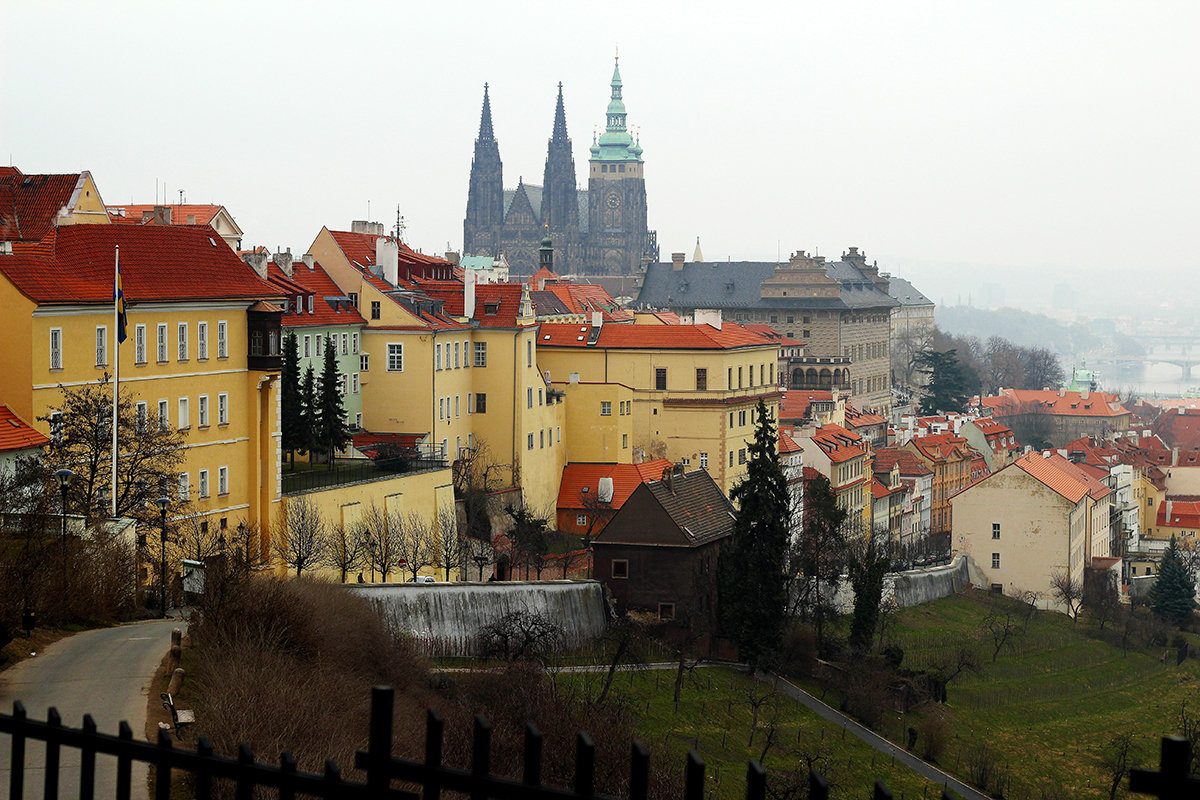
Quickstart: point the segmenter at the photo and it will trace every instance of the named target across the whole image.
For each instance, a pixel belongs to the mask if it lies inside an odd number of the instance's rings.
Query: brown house
[[[720,543],[733,532],[733,507],[705,469],[685,473],[678,466],[664,473],[661,480],[639,484],[594,542],[595,574],[613,598],[620,613],[628,610],[649,612],[664,620],[678,620],[696,633],[714,631],[716,617],[717,563]]]

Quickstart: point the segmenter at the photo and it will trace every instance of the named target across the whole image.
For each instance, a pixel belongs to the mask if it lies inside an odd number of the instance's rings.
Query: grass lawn
[[[904,668],[919,669],[965,643],[975,642],[981,657],[982,672],[961,676],[949,685],[947,706],[952,722],[952,733],[942,766],[965,780],[966,763],[984,742],[996,751],[1011,775],[1007,798],[1040,800],[1043,795],[1066,798],[1100,798],[1109,796],[1101,754],[1113,735],[1128,732],[1134,736],[1134,765],[1157,767],[1160,737],[1178,733],[1181,704],[1186,703],[1193,716],[1200,711],[1200,662],[1190,659],[1175,667],[1175,651],[1164,648],[1129,652],[1087,635],[1088,622],[1075,623],[1062,614],[1041,611],[993,663],[991,637],[980,638],[984,618],[997,602],[1020,615],[1020,606],[1014,601],[972,592],[899,611],[894,635],[905,651]],[[915,724],[911,719],[889,722],[893,726]],[[895,727],[884,733],[896,741]]]
[[[771,687],[728,667],[695,668],[685,679],[678,709],[673,702],[674,670],[651,670],[617,675],[612,691],[635,715],[640,739],[652,749],[654,769],[682,769],[688,749],[696,749],[704,759],[711,798],[744,798],[747,761],[760,758],[768,769],[798,770],[806,776],[808,767],[801,754],[822,755],[819,768],[830,781],[834,798],[868,797],[875,778],[882,778],[898,797],[940,797],[941,786],[932,785],[903,765],[897,765],[840,727],[827,722],[787,696],[772,691]],[[558,679],[595,697],[604,675],[597,673],[560,674]],[[751,744],[752,713],[751,698],[769,697],[760,705],[758,725]],[[772,745],[762,754],[773,727]]]

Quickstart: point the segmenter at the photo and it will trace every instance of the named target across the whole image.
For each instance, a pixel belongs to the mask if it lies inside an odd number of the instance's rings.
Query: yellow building
[[[132,393],[138,416],[149,424],[172,425],[186,431],[185,460],[172,493],[174,513],[200,517],[213,528],[224,529],[244,520],[264,533],[259,545],[260,557],[267,557],[267,534],[280,497],[278,398],[280,309],[269,302],[276,293],[211,232],[200,228],[76,225],[50,228],[42,242],[17,242],[0,259],[0,304],[5,309],[0,364],[3,401],[28,420],[46,416],[61,403],[61,387],[80,387],[115,372],[119,348],[121,388]],[[118,346],[113,313],[114,258],[118,247],[127,309],[127,341]],[[48,422],[36,421],[39,430],[51,434]]]
[[[537,334],[537,360],[553,387],[566,395],[570,460],[624,463],[661,458],[706,469],[727,495],[746,471],[747,445],[754,433],[754,407],[760,398],[766,401],[769,411],[777,420],[779,393],[776,384],[777,345],[737,325],[599,325],[543,324]]]
[[[869,534],[872,529],[873,496],[871,488],[873,462],[869,440],[838,425],[830,424],[819,427],[810,427],[793,431],[792,436],[802,449],[805,464],[828,478],[839,508],[848,511],[846,521],[849,534]]]
[[[416,253],[369,224],[355,223],[356,231],[321,231],[309,250],[356,305],[366,322],[362,345],[363,429],[372,432],[428,434],[430,445],[454,460],[476,450],[499,469],[492,474],[502,483],[520,486],[525,503],[539,512],[553,513],[561,471],[566,462],[565,411],[560,395],[551,391],[535,358],[537,326],[526,287],[516,283],[479,284],[451,279],[449,262]]]

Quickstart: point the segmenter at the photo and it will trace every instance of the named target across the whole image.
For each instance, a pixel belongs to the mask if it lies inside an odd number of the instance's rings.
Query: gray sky
[[[645,151],[649,213],[663,252],[692,249],[699,234],[707,260],[774,257],[800,248],[832,256],[859,245],[885,269],[913,278],[933,299],[971,292],[975,283],[1013,281],[1008,298],[1052,269],[1099,284],[1179,274],[1199,266],[1193,245],[1200,173],[1200,60],[1195,46],[1200,4],[1187,2],[588,3],[258,3],[9,3],[0,61],[5,109],[0,116],[0,156],[28,172],[93,171],[106,203],[153,202],[156,178],[164,181],[169,199],[226,204],[246,232],[245,243],[306,249],[323,223],[338,229],[367,214],[390,225],[400,204],[411,245],[430,253],[461,245],[467,181],[484,82],[489,82],[506,183],[541,181],[557,83],[561,79],[581,187],[592,130],[603,123],[614,48],[619,44],[627,110]]]

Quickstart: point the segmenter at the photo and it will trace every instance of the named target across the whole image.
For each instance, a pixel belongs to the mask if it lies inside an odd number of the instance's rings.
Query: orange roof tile
[[[0,405],[0,452],[7,452],[45,446],[51,442],[48,438],[33,428],[18,416],[6,405]]]
[[[344,293],[328,275],[317,261],[310,270],[303,261],[293,263],[292,275],[290,279],[273,261],[268,264],[268,278],[285,290],[289,300],[283,320],[284,327],[294,327],[326,325],[365,324],[365,320],[357,310],[347,302],[330,302],[325,299],[344,297]],[[301,313],[296,311],[295,299],[298,295],[304,298]],[[313,295],[312,313],[308,311],[307,295]]]
[[[907,477],[915,477],[932,475],[932,472],[916,454],[904,448],[880,448],[873,451],[874,461],[874,470],[879,471],[890,471],[893,465],[898,463],[900,467],[900,475]]]
[[[1200,528],[1200,499],[1193,497],[1188,498],[1169,496],[1158,504],[1156,518],[1156,524],[1161,527]]]
[[[1076,503],[1086,495],[1090,495],[1094,499],[1101,499],[1111,493],[1110,489],[1057,453],[1051,452],[1046,455],[1034,451],[1023,456],[1012,465],[1022,470],[1071,502]]]
[[[546,284],[546,290],[553,292],[573,313],[589,315],[594,312],[601,312],[603,322],[625,322],[634,320],[633,314],[619,306],[604,287],[596,284],[557,283],[555,284]]]
[[[781,428],[779,431],[779,444],[778,449],[780,454],[791,453],[798,451],[802,449],[788,432]]]
[[[584,508],[582,499],[585,487],[589,495],[597,492],[600,477],[610,477],[613,482],[613,498],[610,504],[615,509],[620,508],[637,487],[642,483],[659,480],[664,470],[671,467],[671,462],[665,459],[656,459],[642,464],[574,463],[566,465],[563,470],[557,504],[559,509],[575,509]]]
[[[723,326],[722,330],[706,324],[696,325],[602,325],[595,347],[621,349],[727,349],[776,346],[771,342],[738,326]],[[589,325],[554,323],[541,325],[538,338],[538,347],[588,347]]]
[[[165,208],[170,210],[172,225],[195,225],[208,226],[224,206],[209,204],[161,204]],[[134,205],[107,205],[112,220],[116,222],[133,222],[139,224],[152,221],[155,210],[158,206],[151,204],[138,204]]]
[[[282,292],[256,275],[212,230],[195,227],[154,227],[111,225],[72,225],[56,229],[40,245],[14,245],[14,255],[0,257],[0,271],[26,296],[39,303],[112,303],[115,251],[119,244],[123,292],[128,303],[164,300],[195,300],[276,297]]]
[[[1121,405],[1117,396],[1099,392],[1085,392],[1041,390],[1025,390],[1005,389],[1000,396],[980,398],[982,405],[993,409],[993,413],[1000,417],[1017,414],[1032,413],[1043,413],[1062,416],[1114,417],[1129,414],[1128,410]]]
[[[803,341],[794,339],[784,334],[777,331],[768,324],[744,323],[736,323],[749,330],[762,336],[778,343],[782,346],[803,346],[807,344]]]
[[[59,174],[24,175],[14,168],[11,172],[0,173],[0,240],[13,241],[40,241],[54,226],[58,213],[68,205],[81,179],[81,173]]]
[[[521,283],[488,283],[475,285],[475,306],[473,320],[478,322],[479,327],[497,327],[510,328],[517,327],[521,309],[521,302],[524,289]],[[460,317],[464,315],[464,284],[460,281],[438,281],[416,280],[417,285],[431,297],[443,301],[444,312],[449,316]]]
[[[442,258],[418,253],[407,245],[393,237],[346,231],[329,231],[345,256],[353,263],[363,267],[375,265],[376,251],[376,241],[382,237],[398,245],[398,262],[401,267],[401,273],[408,271],[430,278],[450,276],[454,264]],[[440,271],[430,271],[421,267],[445,267]]]
[[[820,448],[833,463],[839,463],[865,455],[866,451],[861,445],[864,441],[862,437],[835,424],[831,424],[820,427],[812,434],[811,439],[816,446]]]

